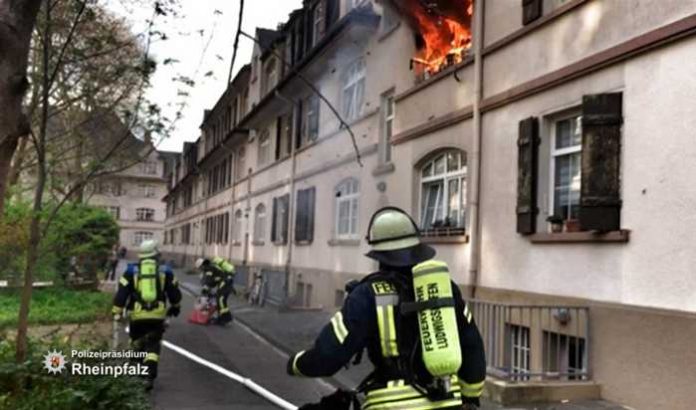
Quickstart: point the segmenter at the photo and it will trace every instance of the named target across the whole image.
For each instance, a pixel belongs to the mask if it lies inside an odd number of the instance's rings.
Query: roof
[[[260,28],[256,28],[256,37],[263,52],[270,48],[274,42],[278,39],[284,35],[280,32],[275,30]]]

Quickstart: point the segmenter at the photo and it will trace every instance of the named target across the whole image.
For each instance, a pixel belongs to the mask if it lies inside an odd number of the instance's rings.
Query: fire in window
[[[411,60],[411,66],[421,79],[426,79],[449,67],[462,62],[466,57],[472,45],[472,32],[473,0],[405,0],[401,1],[391,0],[392,5],[404,16],[416,33],[416,54]]]

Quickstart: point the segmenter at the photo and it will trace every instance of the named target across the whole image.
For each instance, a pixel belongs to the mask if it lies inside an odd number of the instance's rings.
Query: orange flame
[[[416,27],[423,41],[423,45],[417,52],[413,60],[416,64],[417,72],[432,75],[449,66],[462,62],[472,44],[471,19],[473,12],[473,0],[443,0],[415,1],[411,0],[404,3],[409,4],[405,12],[410,16],[413,23]]]

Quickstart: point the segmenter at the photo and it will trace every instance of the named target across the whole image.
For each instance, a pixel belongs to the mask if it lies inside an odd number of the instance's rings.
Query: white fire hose
[[[272,403],[280,408],[287,410],[297,410],[298,407],[276,395],[259,385],[249,378],[243,377],[220,366],[204,359],[182,348],[167,341],[163,340],[162,344],[166,347],[180,354],[221,374],[243,385],[249,389]]]

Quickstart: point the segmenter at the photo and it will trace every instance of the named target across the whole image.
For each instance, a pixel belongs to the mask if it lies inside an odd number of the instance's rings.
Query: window
[[[358,220],[359,198],[359,182],[355,179],[351,178],[344,181],[337,186],[335,194],[336,236],[340,239],[347,239],[356,238],[358,234]]]
[[[139,186],[139,190],[140,196],[148,198],[152,198],[155,197],[156,193],[155,188],[153,185],[144,184],[140,184]]]
[[[306,117],[305,132],[304,134],[306,142],[311,142],[317,140],[319,135],[319,117],[320,101],[317,95],[312,94],[306,101]]]
[[[364,101],[365,77],[365,64],[364,59],[360,58],[348,67],[344,75],[343,81],[342,102],[343,113],[347,121],[353,120],[357,118],[361,115]]]
[[[587,371],[585,349],[585,338],[567,335],[554,332],[543,331],[543,368],[545,373],[553,373],[563,375],[567,375],[567,380],[579,380],[586,379]]]
[[[386,35],[396,28],[399,23],[399,17],[396,11],[389,5],[383,4],[382,11],[382,15],[381,22],[382,20],[381,29],[381,35]],[[350,0],[357,4],[362,0]]]
[[[313,239],[314,223],[315,201],[315,187],[297,191],[297,200],[295,228],[295,242],[311,242]]]
[[[141,169],[144,174],[153,175],[157,174],[157,162],[149,160],[141,164]]]
[[[421,205],[420,212],[421,224],[424,234],[447,235],[462,235],[465,226],[466,206],[466,179],[467,169],[465,152],[454,149],[450,149],[435,156],[421,167]]]
[[[271,232],[271,241],[277,244],[286,244],[288,239],[289,202],[289,196],[288,194],[273,199],[273,216]]]
[[[154,236],[152,232],[142,231],[136,231],[134,235],[133,241],[133,245],[138,246],[144,241],[153,239],[153,235]]]
[[[518,140],[516,226],[517,232],[524,235],[536,234],[545,224],[551,233],[587,231],[603,233],[621,230],[621,170],[622,108],[623,102],[621,93],[584,95],[581,109],[554,114],[544,119],[546,133],[542,137],[539,117],[530,117],[520,121]],[[591,241],[601,239],[597,235]]]
[[[258,151],[258,166],[260,167],[265,165],[270,162],[270,133],[268,129],[264,129],[260,135],[258,141],[259,146]]]
[[[237,152],[235,165],[236,167],[235,172],[237,180],[240,180],[246,176],[245,167],[245,147],[240,147]]]
[[[312,45],[316,45],[323,37],[326,24],[325,20],[326,18],[326,14],[324,6],[324,0],[319,0],[314,7],[312,11],[312,17],[313,23],[312,30],[313,34]]]
[[[552,178],[551,208],[554,215],[560,216],[564,220],[573,220],[578,218],[580,205],[582,132],[581,115],[555,121],[552,132],[551,145],[551,160],[550,167]]]
[[[292,135],[293,129],[292,118],[292,114],[286,114],[288,115],[281,116],[277,118],[276,136],[275,159],[278,160],[287,156],[291,153],[292,147]]]
[[[264,76],[262,94],[265,95],[276,85],[278,78],[278,66],[277,62],[275,58],[270,58],[266,64],[266,67],[264,71]]]
[[[243,227],[243,214],[242,210],[237,210],[235,213],[234,229],[233,234],[235,244],[236,243],[241,243],[242,241]]]
[[[108,206],[104,208],[106,209],[105,210],[110,213],[115,220],[119,220],[120,218],[120,207]]]
[[[393,126],[395,115],[395,108],[393,91],[390,91],[382,96],[381,111],[381,116],[382,124],[381,128],[380,151],[380,159],[382,164],[390,163],[391,159],[391,140],[393,133]]]
[[[255,210],[254,231],[254,241],[258,243],[262,243],[265,239],[266,221],[266,209],[264,204],[258,204]]]
[[[143,221],[150,222],[154,221],[154,216],[155,212],[154,209],[146,208],[139,208],[137,209],[136,210],[136,220],[139,221]]]
[[[530,332],[528,327],[516,325],[508,325],[508,329],[510,340],[510,344],[511,348],[509,360],[509,367],[513,375],[523,375],[523,376],[513,376],[513,380],[525,380],[529,377],[524,375],[530,371],[530,354],[531,350],[530,345]]]

